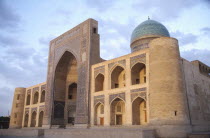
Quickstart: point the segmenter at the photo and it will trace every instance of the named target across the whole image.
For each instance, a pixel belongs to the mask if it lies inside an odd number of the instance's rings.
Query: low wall
[[[0,129],[0,136],[43,136],[44,134],[44,130],[42,129]]]
[[[64,138],[82,138],[86,137],[97,138],[134,138],[155,138],[155,135],[154,130],[146,129],[147,130],[142,129],[138,129],[118,128],[108,128],[110,129],[103,128],[93,129],[95,128],[87,129],[80,129],[76,128],[78,129],[51,129],[45,130],[45,138],[59,138],[57,137]]]

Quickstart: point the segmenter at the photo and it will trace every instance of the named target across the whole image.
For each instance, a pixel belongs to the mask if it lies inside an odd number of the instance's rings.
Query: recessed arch
[[[125,121],[125,102],[120,98],[116,98],[111,102],[110,109],[110,125],[123,125]]]
[[[100,102],[98,102],[94,107],[94,124],[97,125],[104,125],[104,104]]]
[[[65,51],[61,57],[60,58],[56,66],[54,78],[54,102],[57,104],[54,104],[54,117],[56,120],[57,121],[52,121],[52,124],[55,125],[65,125],[66,120],[68,120],[68,109],[63,107],[68,107],[74,105],[76,105],[77,84],[78,78],[78,65],[77,67],[78,62],[76,61],[78,61],[74,53],[73,52]],[[58,115],[55,111],[60,110],[60,112],[64,112]],[[61,109],[58,109],[58,106],[61,106]],[[57,105],[59,103],[62,105]],[[69,101],[70,99],[71,101],[71,102]],[[75,110],[76,112],[76,107]]]
[[[40,111],[39,114],[39,119],[38,126],[41,127],[42,127],[43,121],[44,111]]]
[[[101,104],[105,104],[100,101],[99,101],[93,105],[95,106],[93,107],[96,107],[96,105]]]
[[[104,75],[100,73],[96,76],[95,81],[95,92],[102,91],[104,90]]]
[[[25,113],[24,122],[24,127],[28,127],[29,116],[28,112],[26,115]]]
[[[27,97],[26,101],[26,105],[30,105],[31,94],[28,94]]]
[[[111,89],[118,88],[120,88],[125,87],[126,83],[125,75],[125,71],[124,67],[120,66],[121,65],[117,65],[112,69],[111,74]]]
[[[41,102],[40,100],[41,104],[43,102],[45,102],[45,91],[44,89],[41,93]]]
[[[122,98],[118,96],[117,96],[112,100],[110,102],[110,106],[114,100],[119,99],[125,102],[126,101]]]
[[[56,67],[57,67],[62,58],[64,57],[65,53],[69,53],[73,55],[73,57],[77,60],[75,61],[79,61],[78,58],[77,54],[74,54],[76,53],[71,50],[67,49],[65,49],[63,53],[60,55],[58,59],[55,63]],[[54,73],[55,75],[56,69],[55,67]]]
[[[134,99],[130,102],[132,103],[138,98],[140,98],[144,100],[144,101],[148,101],[144,98],[146,97],[138,96],[134,97],[136,98],[132,98]]]
[[[132,66],[131,71],[131,84],[133,85],[137,84],[141,84],[146,83],[146,67],[144,63],[138,62]]]
[[[147,123],[147,113],[146,106],[146,102],[143,98],[139,97],[137,97],[133,100],[132,105],[132,124],[135,125],[142,125]]]
[[[31,127],[35,127],[36,125],[36,120],[37,112],[35,111],[33,111],[31,117]]]
[[[33,104],[37,104],[38,102],[39,96],[39,92],[37,91],[34,93]]]

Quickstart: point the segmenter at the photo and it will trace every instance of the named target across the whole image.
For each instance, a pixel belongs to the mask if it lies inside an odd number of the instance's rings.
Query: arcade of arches
[[[118,64],[123,62],[123,58],[120,62],[108,63],[104,62],[104,64],[99,64],[99,66],[94,66],[93,69],[95,68],[97,69],[95,73],[92,77],[94,76],[94,82],[92,86],[93,88],[92,93],[93,101],[93,107],[91,108],[94,112],[92,115],[92,125],[107,125],[105,126],[114,125],[144,125],[148,123],[148,118],[146,97],[147,75],[145,62],[137,61],[131,64],[129,69],[122,64]],[[107,66],[108,70],[105,67]],[[127,58],[130,59],[132,58]]]
[[[22,126],[25,127],[42,127],[44,114],[45,101],[45,97],[46,91],[45,92],[46,86],[46,84],[44,83],[40,83],[40,84],[30,87],[27,90],[27,94],[25,96],[25,107],[22,122]]]
[[[29,113],[27,113],[25,114],[23,126],[26,127],[35,127],[39,126],[37,127],[42,127],[43,121],[44,111],[40,111],[37,115],[37,111],[33,111],[31,114],[31,119],[30,120],[32,121],[29,121]]]
[[[120,98],[118,98],[118,97],[114,99],[108,107],[109,107],[110,115],[105,117],[104,109],[104,104],[100,102],[95,105],[94,110],[94,125],[99,125],[103,126],[104,124],[105,119],[107,119],[106,117],[108,117],[110,121],[110,124],[108,125],[125,125],[126,118],[126,114],[127,115],[131,113],[126,112],[126,102]],[[133,107],[130,107],[132,112],[132,125],[143,125],[147,123],[147,117],[146,106],[146,102],[143,98],[139,97],[137,97],[132,101],[131,106]]]

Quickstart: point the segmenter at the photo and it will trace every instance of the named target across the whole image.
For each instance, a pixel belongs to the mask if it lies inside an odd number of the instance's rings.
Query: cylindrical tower
[[[24,109],[24,104],[25,98],[26,88],[24,88],[18,87],[20,88],[15,88],[15,90],[13,100],[12,109],[10,117],[10,128],[21,128],[22,126],[23,113]]]
[[[150,124],[157,125],[181,125],[185,124],[185,125],[189,124],[188,109],[187,110],[186,96],[184,90],[182,76],[183,75],[181,70],[180,55],[179,51],[178,42],[176,39],[169,37],[161,37],[153,40],[149,43],[150,50],[149,57],[149,78],[150,76],[149,83],[149,94],[150,116]]]

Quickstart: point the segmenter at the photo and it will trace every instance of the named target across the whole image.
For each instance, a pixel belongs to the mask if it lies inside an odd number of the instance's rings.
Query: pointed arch
[[[104,90],[104,75],[100,73],[96,76],[95,81],[95,92],[102,91]]]
[[[73,50],[65,49],[64,51],[55,62],[55,67],[56,67],[57,67],[60,61],[63,57],[65,53],[70,53],[75,57],[76,61],[80,61],[78,59],[77,53],[76,55],[75,52],[71,51]],[[55,74],[56,69],[56,68],[55,68],[54,72]]]
[[[131,71],[131,83],[132,85],[146,83],[146,67],[144,63],[138,62],[132,66]]]
[[[35,111],[33,111],[31,117],[31,127],[35,127],[36,125],[36,120],[37,112]]]
[[[140,96],[139,95],[134,98],[133,99],[131,102],[132,103],[138,98],[140,98],[144,100],[144,101],[148,101],[144,98],[146,97]]]
[[[95,107],[99,104],[105,104],[100,101],[99,101],[95,103],[94,106]]]
[[[116,98],[111,102],[110,109],[110,125],[123,125],[125,121],[125,103],[122,99],[117,97],[118,98]]]
[[[42,127],[43,121],[44,111],[40,111],[39,115],[39,119],[38,126],[41,127]]]
[[[126,80],[125,75],[125,71],[124,67],[121,67],[123,66],[116,64],[118,65],[116,65],[112,68],[111,75],[111,89],[118,88],[120,88],[125,87],[126,83],[125,84]]]
[[[110,105],[113,104],[111,103],[117,99],[119,99],[125,102],[126,101],[122,98],[118,96],[115,97],[115,98],[110,101]]]
[[[76,82],[78,77],[77,65],[77,61],[75,56],[71,53],[67,51],[66,50],[60,59],[56,67],[55,72],[55,78],[54,82],[55,84],[55,96],[54,96],[56,101],[65,101],[66,89],[67,82]]]
[[[27,97],[26,101],[26,105],[30,105],[31,98],[31,94],[28,94]]]
[[[146,102],[143,98],[139,97],[137,97],[133,100],[132,105],[132,124],[135,125],[139,125],[146,124],[147,120],[146,104]]]
[[[30,114],[26,113],[24,119],[24,127],[28,127],[29,115]]]
[[[99,101],[96,105],[95,103],[94,110],[94,124],[97,125],[104,125],[104,104],[100,102]]]
[[[55,103],[54,106],[54,117],[56,120],[57,121],[52,121],[53,123],[53,125],[64,125],[66,121],[64,120],[68,120],[68,110],[63,107],[67,106],[66,107],[73,105],[75,105],[76,101],[77,86],[78,76],[78,62],[77,58],[73,52],[65,51],[61,57],[60,58],[57,64],[55,69],[54,82],[54,101],[56,104]],[[58,103],[63,104],[61,105],[57,104]],[[57,113],[58,109],[60,113]],[[64,114],[66,115],[64,119]],[[71,100],[71,102],[68,101]],[[60,109],[58,108],[59,106],[60,108]],[[73,85],[68,85],[71,84]]]
[[[45,102],[45,91],[44,89],[41,93],[41,102],[40,100],[41,104],[43,102]]]
[[[39,92],[37,90],[34,95],[33,102],[33,104],[37,104],[39,99]]]

